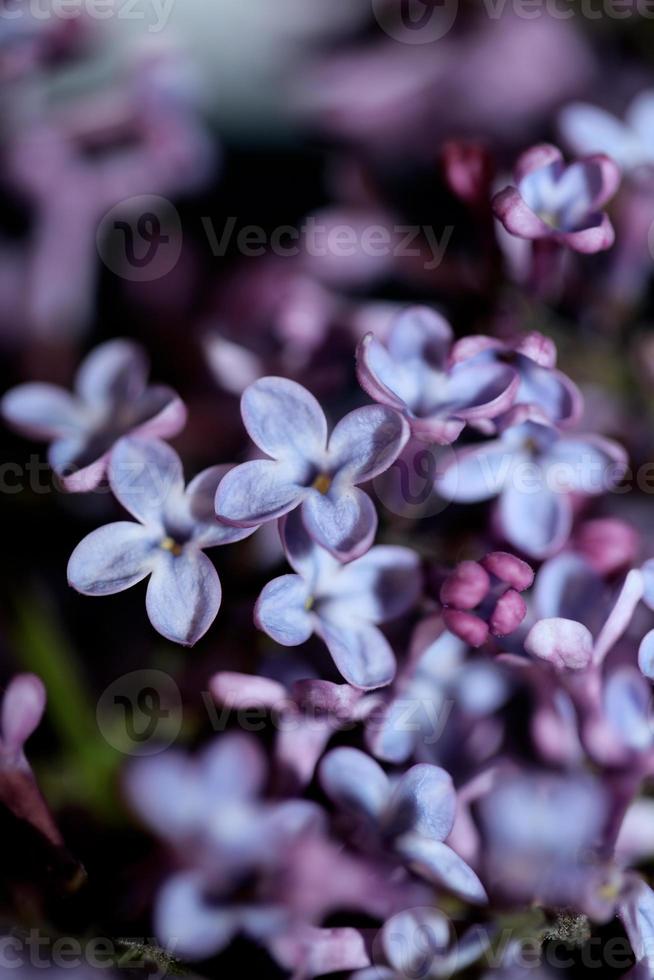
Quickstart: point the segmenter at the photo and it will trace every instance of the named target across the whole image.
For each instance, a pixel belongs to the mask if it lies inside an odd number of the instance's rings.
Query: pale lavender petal
[[[643,751],[650,747],[654,739],[650,707],[651,703],[651,689],[649,684],[638,670],[629,666],[625,666],[613,671],[605,682],[604,697],[604,706],[606,717],[624,744],[637,751]]]
[[[260,379],[246,389],[241,400],[241,410],[244,424],[251,438],[261,450],[277,460],[291,456],[319,465],[324,455],[327,439],[327,423],[323,411],[316,399],[304,387],[293,381],[278,377],[266,377]]]
[[[228,799],[244,801],[252,799],[260,793],[266,780],[267,770],[266,759],[259,742],[246,734],[230,732],[215,738],[202,752],[198,758],[199,769],[198,782],[203,793],[207,794],[216,806]]]
[[[156,934],[162,944],[174,950],[176,955],[189,960],[203,959],[218,953],[231,942],[240,926],[238,910],[212,903],[204,898],[202,876],[196,872],[183,872],[168,878],[158,893],[154,917]]]
[[[46,383],[27,383],[9,390],[2,399],[1,412],[4,419],[11,427],[29,438],[49,440],[54,439],[79,437],[84,431],[86,422],[82,405],[63,389]]]
[[[129,405],[142,395],[145,390],[149,365],[144,351],[140,346],[128,340],[116,339],[96,347],[81,364],[75,380],[75,391],[88,404],[108,408]]]
[[[558,440],[548,452],[543,462],[547,469],[547,479],[549,488],[557,493],[574,491],[592,495],[596,495],[606,492],[619,482],[627,467],[627,457],[625,451],[616,443],[598,436],[574,436]]]
[[[1,743],[3,748],[12,752],[20,752],[24,744],[38,726],[44,714],[47,696],[45,687],[40,678],[33,674],[21,674],[12,678],[3,696],[0,718]]]
[[[404,370],[398,367],[386,349],[371,332],[361,340],[357,349],[357,377],[364,391],[374,400],[401,412],[409,409],[414,400],[415,386]]]
[[[549,560],[541,567],[535,580],[534,596],[536,609],[540,618],[552,618],[559,617],[583,622],[594,634],[604,620],[605,611],[598,608],[597,596],[603,593],[603,581],[597,572],[579,555],[571,553],[563,553]]]
[[[262,591],[255,606],[254,617],[256,625],[278,643],[285,646],[295,646],[306,642],[314,631],[314,618],[309,610],[311,598],[308,586],[299,575],[284,575],[268,583]]]
[[[395,843],[397,851],[415,872],[430,881],[447,889],[467,901],[477,904],[485,904],[488,900],[485,890],[477,875],[468,864],[444,843],[416,834],[406,834]]]
[[[547,167],[554,165],[562,164],[563,160],[561,151],[555,146],[551,144],[544,143],[535,145],[522,153],[516,163],[514,170],[514,175],[517,182],[521,181],[526,177],[535,172]]]
[[[395,836],[413,831],[423,836],[442,841],[448,837],[454,824],[457,802],[452,780],[446,771],[436,766],[427,764],[420,764],[412,767],[401,777],[393,792],[384,816],[384,827]]]
[[[342,567],[341,562],[313,540],[306,529],[300,508],[279,520],[279,532],[287,559],[291,566],[306,582],[311,594],[323,593]]]
[[[588,629],[580,623],[562,618],[542,619],[534,625],[525,640],[525,650],[534,656],[547,661],[558,669],[580,670],[586,668],[591,663],[593,655],[593,639]]]
[[[547,486],[539,485],[537,492],[523,492],[520,487],[509,484],[503,491],[499,501],[498,514],[502,532],[510,544],[533,558],[545,558],[561,549],[569,537],[572,525],[572,509],[568,495],[550,491]]]
[[[381,817],[390,795],[390,786],[388,778],[380,766],[369,756],[359,750],[348,747],[334,749],[324,757],[319,770],[321,786],[332,802],[340,807],[365,816],[372,822],[376,824]]]
[[[126,428],[130,430],[132,434],[146,438],[154,438],[167,439],[174,437],[184,428],[187,418],[187,410],[184,403],[175,391],[166,386],[150,386],[134,407],[134,416]]]
[[[134,522],[118,522],[100,528],[90,533],[74,550],[69,561],[67,572],[69,584],[82,594],[94,596],[109,595],[124,591],[148,576],[155,566],[160,535]]]
[[[645,881],[640,880],[634,882],[633,886],[626,897],[621,903],[619,913],[637,961],[647,964],[649,971],[649,977],[654,969],[654,892]]]
[[[395,970],[397,978],[420,977],[428,977],[435,978],[441,975],[439,968],[447,954],[454,938],[448,919],[436,908],[423,908],[402,911],[386,922],[382,930],[382,945],[386,959]]]
[[[521,378],[516,401],[527,404],[534,404],[543,410],[552,423],[568,424],[578,419],[583,409],[583,398],[577,386],[562,372],[542,366],[526,356],[521,360],[520,371]]]
[[[186,548],[180,556],[159,549],[146,594],[146,609],[151,622],[155,629],[170,641],[192,647],[207,631],[217,615],[221,601],[221,587],[217,572],[210,560],[201,552]]]
[[[338,670],[347,682],[358,689],[370,690],[390,684],[396,673],[396,663],[394,654],[386,638],[376,626],[363,622],[341,622],[319,618],[315,628],[327,646]]]
[[[650,559],[642,565],[641,570],[643,577],[643,601],[649,608],[654,610],[654,559]]]
[[[151,440],[131,437],[122,439],[115,446],[111,454],[108,472],[109,481],[112,491],[120,503],[139,521],[164,529],[164,514],[171,497],[181,500],[184,490],[184,482],[182,464],[176,452],[167,444],[159,440]]]
[[[182,843],[196,833],[206,807],[206,798],[198,781],[196,767],[182,751],[170,749],[160,754],[135,760],[127,767],[123,780],[123,790],[130,805],[144,823],[166,840]]]
[[[309,979],[338,972],[344,972],[368,966],[370,962],[362,935],[355,929],[347,927],[326,929],[306,925],[274,937],[271,943],[271,950],[278,963],[286,969],[294,972],[294,976]]]
[[[329,440],[329,462],[337,481],[356,483],[366,482],[386,471],[399,455],[409,438],[410,430],[406,420],[396,411],[384,405],[371,405],[352,411],[341,420],[335,428]]]
[[[615,238],[615,231],[607,214],[601,213],[594,218],[594,223],[589,227],[579,231],[562,233],[560,237],[565,244],[583,254],[592,254],[609,248],[613,245]]]
[[[643,595],[643,576],[639,570],[633,569],[628,574],[617,598],[595,642],[594,659],[595,664],[601,664],[607,654],[613,647],[624,633],[630,623],[636,608]]]
[[[243,540],[253,534],[256,528],[240,528],[218,522],[215,512],[215,499],[218,487],[224,476],[234,468],[228,465],[217,465],[200,472],[189,484],[181,501],[183,518],[192,524],[192,539],[197,547],[204,549],[232,543]]]
[[[641,642],[638,653],[638,661],[639,667],[643,674],[654,681],[654,630],[650,630],[646,635]]]
[[[519,378],[512,366],[496,361],[482,358],[477,361],[464,361],[454,366],[450,374],[446,391],[446,400],[441,411],[468,420],[494,418],[511,407],[519,385]]]
[[[255,527],[265,522],[279,518],[297,506],[306,494],[306,490],[298,481],[299,474],[296,468],[271,460],[255,460],[237,466],[226,474],[218,486],[215,501],[216,513],[219,519],[237,527]]]
[[[344,566],[332,579],[327,590],[320,594],[330,602],[338,602],[341,615],[345,616],[347,609],[351,608],[352,616],[375,623],[380,623],[397,618],[412,608],[420,596],[422,585],[421,561],[417,553],[408,548],[397,546],[375,546],[359,559]]]
[[[572,151],[580,155],[602,152],[607,154],[623,165],[631,165],[637,158],[638,140],[631,129],[610,113],[596,106],[585,103],[575,102],[564,107],[558,118],[558,126],[565,141]]]
[[[446,359],[453,337],[452,326],[438,313],[429,307],[415,306],[407,309],[399,315],[392,328],[389,338],[389,351],[396,361],[426,360],[436,367],[444,367]]]
[[[464,503],[478,502],[490,499],[498,494],[510,477],[514,464],[510,449],[503,440],[495,440],[461,450],[457,453],[452,461],[436,478],[436,489],[445,499]]]
[[[256,706],[264,706],[269,709],[288,705],[288,696],[285,686],[267,677],[230,671],[219,671],[209,680],[209,687],[213,698],[219,703],[235,709],[246,708]]]
[[[325,495],[316,490],[311,490],[302,504],[302,519],[309,534],[316,542],[342,561],[350,561],[361,556],[370,548],[376,532],[378,520],[375,508],[369,496],[357,487],[346,489],[332,489]]]

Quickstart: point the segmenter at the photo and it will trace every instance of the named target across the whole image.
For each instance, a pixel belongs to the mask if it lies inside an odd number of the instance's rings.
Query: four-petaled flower
[[[6,393],[2,401],[2,415],[9,424],[26,436],[51,442],[48,457],[51,466],[68,491],[90,491],[97,487],[105,476],[111,450],[117,440],[126,435],[167,438],[175,435],[185,426],[186,410],[178,395],[167,386],[147,386],[148,359],[140,346],[127,340],[113,340],[94,349],[82,363],[76,375],[73,394],[55,385],[37,382],[20,385]]]
[[[351,813],[368,833],[372,831],[386,847],[390,846],[401,859],[418,874],[471,902],[483,904],[487,901],[486,893],[476,874],[463,859],[444,842],[453,828],[457,805],[457,797],[449,774],[441,768],[427,764],[418,764],[406,771],[394,785],[379,764],[366,754],[354,748],[343,747],[332,750],[324,758],[320,767],[321,785],[333,803]]]
[[[390,683],[395,675],[396,665],[392,647],[376,625],[401,616],[417,601],[421,590],[420,559],[411,549],[397,546],[375,546],[364,556],[346,565],[340,563],[310,539],[298,514],[291,514],[282,522],[280,530],[287,558],[296,573],[282,576],[268,583],[262,591],[255,608],[255,621],[260,628],[280,644],[287,646],[300,645],[315,633],[325,642],[338,669],[348,683],[359,689],[373,689]]]
[[[357,371],[360,384],[371,398],[400,412],[407,418],[413,435],[426,441],[444,444],[452,443],[461,433],[468,421],[492,419],[510,408],[519,384],[517,373],[507,364],[490,358],[452,361],[450,356],[453,338],[451,326],[438,314],[427,308],[417,307],[406,310],[395,322],[386,347],[370,332],[360,342],[357,353]]]
[[[624,122],[600,107],[585,103],[572,103],[565,107],[560,114],[558,124],[565,141],[576,154],[604,153],[610,156],[627,172],[633,172],[642,167],[654,167],[654,90],[648,89],[639,93],[629,106],[625,114]]]
[[[517,162],[514,175],[517,186],[508,186],[494,196],[492,203],[493,210],[508,232],[520,238],[538,241],[546,239],[583,253],[592,253],[612,247],[615,232],[608,217],[600,208],[615,194],[620,182],[620,170],[608,156],[600,154],[584,157],[566,166],[559,149],[547,143],[533,147],[522,154]]]
[[[390,467],[408,440],[410,427],[396,411],[384,406],[368,406],[352,411],[336,426],[328,440],[327,420],[317,400],[302,386],[285,378],[265,377],[250,385],[242,396],[241,407],[244,424],[256,445],[272,458],[247,462],[233,469],[219,485],[216,497],[216,511],[220,520],[237,527],[255,527],[284,515],[300,506],[303,521],[312,538],[342,561],[349,561],[365,553],[371,545],[377,526],[377,515],[372,500],[356,485],[372,479]]]
[[[220,607],[221,587],[216,569],[204,553],[204,549],[240,541],[254,530],[229,527],[216,521],[212,508],[216,487],[227,470],[224,466],[211,467],[195,477],[185,489],[181,462],[175,451],[162,441],[127,438],[118,443],[111,455],[108,474],[110,486],[117,499],[139,522],[123,521],[104,526],[92,532],[77,546],[68,563],[69,584],[85,595],[98,596],[119,593],[150,576],[146,598],[147,614],[156,630],[171,641],[189,646],[195,644],[208,630]]]

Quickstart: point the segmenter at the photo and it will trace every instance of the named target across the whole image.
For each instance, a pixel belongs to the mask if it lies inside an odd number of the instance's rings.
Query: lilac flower
[[[606,154],[616,161],[625,172],[633,172],[642,167],[654,166],[654,90],[648,89],[640,92],[628,107],[623,121],[595,105],[584,103],[572,103],[564,107],[559,116],[558,125],[565,141],[576,154]]]
[[[395,546],[376,546],[364,556],[344,566],[310,539],[298,514],[292,514],[281,525],[282,540],[287,557],[296,574],[283,576],[270,582],[261,593],[255,608],[255,623],[277,642],[285,646],[295,646],[306,642],[314,632],[325,642],[339,671],[349,684],[361,689],[373,689],[390,683],[395,673],[395,658],[390,645],[377,625],[402,615],[416,602],[421,590],[420,561],[411,549]]]
[[[217,615],[221,601],[221,584],[214,566],[204,553],[204,549],[239,541],[251,534],[253,529],[238,529],[217,523],[213,513],[213,499],[217,485],[226,472],[226,467],[212,467],[197,475],[185,489],[181,462],[174,450],[159,440],[130,438],[120,440],[111,454],[108,477],[114,496],[140,523],[124,521],[104,526],[90,533],[74,550],[68,565],[68,584],[83,594],[93,596],[111,595],[125,590],[150,576],[146,597],[148,618],[156,630],[173,642],[191,647],[204,635]]]
[[[446,979],[463,971],[475,962],[489,949],[492,936],[491,929],[475,925],[457,939],[446,916],[435,907],[402,911],[386,922],[381,931],[381,950],[388,966],[375,966],[353,974],[352,980],[406,980],[411,977],[428,977],[432,980]]]
[[[474,647],[480,646],[487,640],[489,632],[500,638],[515,631],[526,616],[526,606],[519,593],[530,587],[533,581],[533,571],[527,564],[514,556],[503,552],[494,552],[482,558],[481,562],[462,561],[446,579],[440,590],[440,599],[444,606],[443,621],[449,630]]]
[[[144,351],[129,340],[113,340],[98,347],[87,356],[77,372],[73,394],[51,384],[36,382],[20,385],[5,394],[1,407],[3,417],[10,425],[28,437],[51,442],[48,456],[50,464],[68,491],[91,491],[99,485],[105,475],[111,450],[118,439],[127,434],[166,438],[173,436],[183,428],[186,420],[186,410],[177,393],[164,386],[147,386],[148,363]]]
[[[20,820],[28,822],[47,840],[57,848],[61,848],[63,843],[61,835],[39,790],[33,772],[24,754],[24,745],[41,722],[46,707],[46,692],[42,681],[34,674],[21,674],[15,676],[8,685],[3,697],[0,715],[0,801]]]
[[[241,402],[243,420],[252,440],[273,459],[258,459],[238,466],[221,482],[216,497],[216,511],[220,519],[236,527],[253,527],[282,516],[300,506],[303,522],[313,539],[341,560],[348,561],[358,557],[367,551],[375,535],[377,518],[373,502],[356,486],[384,472],[396,459],[409,437],[408,425],[397,412],[383,406],[368,406],[349,413],[336,427],[328,440],[327,421],[317,400],[301,385],[283,378],[270,377],[261,379],[246,389]]]
[[[618,483],[626,469],[627,461],[625,452],[618,444],[599,436],[578,434],[564,435],[551,425],[542,414],[525,406],[517,406],[504,421],[504,430],[498,439],[462,449],[436,480],[436,488],[446,499],[464,503],[483,501],[499,495],[497,514],[501,532],[509,543],[531,557],[543,558],[561,549],[570,535],[573,513],[570,497],[572,493],[599,495]]]
[[[557,353],[553,340],[534,330],[517,341],[510,344],[496,338],[480,335],[466,336],[457,341],[452,350],[452,360],[482,367],[490,361],[510,364],[519,377],[519,384],[514,399],[514,404],[530,406],[542,411],[551,423],[563,427],[571,426],[578,421],[583,411],[583,397],[578,387],[567,375],[556,369]],[[475,426],[489,432],[494,432],[494,426],[484,419],[482,426],[477,419]]]
[[[400,412],[407,418],[413,435],[426,441],[449,444],[458,437],[468,421],[494,418],[508,409],[512,404],[518,384],[517,376],[510,366],[488,357],[482,361],[461,359],[453,364],[450,359],[453,336],[451,327],[439,314],[427,308],[415,307],[405,311],[393,326],[386,347],[371,333],[364,337],[357,350],[357,370],[360,383],[371,398]]]
[[[577,772],[561,775],[539,772],[516,772],[499,779],[479,804],[484,838],[485,879],[491,891],[514,903],[532,902],[553,907],[570,907],[598,921],[607,921],[613,915],[618,892],[615,882],[617,871],[601,855],[602,838],[609,820],[609,797],[598,782],[584,773]]]
[[[363,833],[376,835],[384,848],[393,850],[403,862],[421,876],[473,903],[483,903],[487,901],[484,889],[475,872],[444,842],[453,828],[456,810],[456,795],[449,773],[435,766],[420,763],[406,771],[394,785],[377,762],[356,748],[336,748],[326,755],[320,766],[321,785],[334,804],[350,813],[359,822]]]
[[[531,148],[520,156],[515,169],[516,186],[508,186],[494,197],[492,204],[496,215],[510,233],[520,238],[538,241],[545,239],[583,253],[592,253],[609,248],[614,242],[613,228],[608,217],[600,208],[615,194],[620,182],[620,171],[611,159],[601,154],[585,157],[566,166],[560,151],[554,145],[542,144]]]

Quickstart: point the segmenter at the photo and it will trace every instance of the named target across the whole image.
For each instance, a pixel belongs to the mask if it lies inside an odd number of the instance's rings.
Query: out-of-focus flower
[[[259,459],[242,464],[230,472],[220,484],[216,497],[216,511],[219,519],[235,526],[254,527],[282,516],[300,506],[303,522],[313,539],[341,560],[349,561],[362,555],[370,547],[377,528],[377,516],[372,500],[356,485],[372,479],[390,467],[408,440],[409,428],[405,420],[395,411],[384,406],[367,406],[349,413],[334,429],[329,440],[326,418],[317,400],[301,385],[284,378],[271,377],[260,379],[245,390],[241,401],[243,421],[251,438],[271,459]]]
[[[492,930],[479,926],[473,926],[459,938],[454,935],[452,928],[446,917],[437,908],[423,908],[401,912],[385,923],[381,933],[380,944],[386,966],[377,965],[353,974],[352,980],[406,980],[411,977],[427,976],[435,980],[448,979],[465,970],[477,960],[489,949],[492,937]]]
[[[654,630],[650,630],[643,639],[639,647],[638,660],[640,668],[644,675],[650,679],[654,679]],[[643,592],[642,597],[644,602],[650,609],[654,610],[654,559],[649,559],[642,567]]]
[[[495,214],[510,233],[520,238],[538,241],[545,239],[583,253],[593,253],[610,247],[614,240],[614,232],[608,215],[600,209],[615,194],[620,182],[620,170],[610,158],[600,154],[583,158],[568,165],[565,164],[561,153],[555,146],[544,144],[530,148],[518,159],[514,174],[516,185],[507,187],[495,196],[492,203]]]
[[[542,411],[551,423],[564,427],[574,424],[581,416],[583,409],[583,397],[577,385],[566,375],[556,368],[557,352],[553,341],[536,330],[525,335],[513,345],[495,338],[483,335],[467,336],[457,341],[451,355],[455,362],[461,362],[482,366],[488,361],[496,361],[511,365],[519,378],[519,384],[512,404],[531,406]],[[483,428],[490,432],[493,428],[485,421]],[[482,427],[476,422],[475,427]]]
[[[62,837],[39,790],[33,772],[24,754],[24,745],[41,722],[46,703],[46,692],[42,681],[32,673],[14,676],[3,696],[0,718],[0,801],[19,819],[29,823],[54,846],[58,848],[62,846]]]
[[[443,620],[448,629],[473,647],[479,647],[487,640],[489,632],[494,636],[502,637],[516,630],[526,616],[526,605],[519,593],[530,587],[534,577],[532,569],[524,562],[512,555],[501,552],[492,552],[479,561],[462,561],[446,579],[440,590],[440,599],[444,606]]]
[[[450,776],[441,768],[421,763],[407,770],[394,785],[377,762],[356,748],[336,748],[326,755],[320,767],[321,785],[334,804],[353,815],[365,835],[376,834],[385,848],[391,848],[416,873],[473,903],[485,903],[487,899],[484,888],[474,871],[444,842],[453,827],[456,810],[456,795]]]
[[[508,775],[497,782],[480,802],[481,823],[484,836],[485,880],[490,891],[516,903],[533,901],[546,906],[576,908],[596,921],[607,921],[614,913],[618,892],[616,881],[617,870],[601,856],[603,837],[609,818],[609,799],[599,783],[585,774],[576,772],[564,775],[521,772]]]
[[[426,441],[444,444],[452,443],[460,434],[468,421],[494,418],[510,408],[518,386],[517,376],[510,366],[490,358],[469,361],[461,359],[453,365],[448,362],[453,338],[451,327],[438,313],[426,308],[416,307],[408,310],[399,317],[390,334],[386,348],[372,333],[363,338],[357,350],[357,366],[359,381],[371,398],[404,414],[414,435]]]
[[[292,514],[282,523],[281,534],[286,555],[296,574],[283,576],[270,582],[264,589],[256,604],[255,620],[260,629],[285,646],[300,645],[315,633],[324,640],[342,676],[356,688],[373,689],[390,683],[395,673],[396,665],[392,648],[377,626],[403,614],[415,604],[421,592],[421,574],[419,557],[411,549],[395,546],[375,546],[364,556],[346,565],[341,564],[328,552],[313,542],[306,531],[298,514]]]
[[[498,520],[502,534],[511,545],[533,558],[544,558],[561,549],[570,535],[573,514],[570,494],[599,495],[619,482],[627,466],[626,452],[616,443],[599,436],[561,433],[538,411],[528,406],[518,406],[506,417],[501,438],[462,449],[436,480],[437,489],[446,499],[464,503],[487,500],[499,495]]]
[[[627,108],[623,121],[600,107],[586,103],[576,102],[565,106],[559,114],[558,123],[559,129],[565,142],[575,154],[584,155],[601,153],[609,156],[616,161],[625,173],[632,173],[642,167],[654,167],[654,90],[648,89],[640,92]]]
[[[646,980],[654,974],[654,890],[639,877],[634,875],[630,880],[624,897],[620,903],[618,913],[622,921],[637,962],[635,968],[627,975],[632,980]]]
[[[441,151],[441,159],[445,180],[454,194],[471,207],[476,208],[487,208],[494,174],[494,160],[488,148],[482,143],[469,140],[447,140]]]
[[[617,518],[599,518],[583,522],[575,532],[573,539],[574,550],[583,556],[599,575],[608,576],[625,569],[635,563],[640,547],[640,535],[635,527]]]
[[[130,438],[119,441],[111,455],[108,477],[114,496],[140,523],[124,521],[104,526],[90,533],[77,547],[71,556],[68,567],[68,581],[77,591],[90,596],[110,595],[123,591],[150,576],[146,598],[147,615],[155,629],[171,641],[190,646],[201,638],[213,622],[220,606],[222,590],[216,569],[204,553],[204,549],[239,541],[251,534],[253,529],[234,528],[217,522],[213,512],[214,491],[228,468],[218,466],[202,471],[185,489],[181,460],[168,445],[158,440]]]
[[[73,394],[52,384],[36,382],[26,383],[12,389],[4,395],[1,406],[3,417],[13,428],[31,438],[46,440],[51,443],[48,454],[49,463],[68,491],[80,492],[94,490],[105,476],[112,448],[119,438],[129,434],[147,437],[169,438],[180,432],[186,422],[186,409],[178,395],[167,386],[147,386],[148,360],[142,348],[128,340],[112,340],[94,349],[82,363],[76,375]]]

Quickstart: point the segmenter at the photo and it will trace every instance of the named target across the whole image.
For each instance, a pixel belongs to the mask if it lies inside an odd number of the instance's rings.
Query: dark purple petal
[[[163,529],[165,512],[171,497],[181,500],[184,490],[184,482],[182,464],[176,452],[163,441],[131,437],[120,440],[112,451],[109,464],[108,475],[112,491],[120,503],[140,522]]]
[[[340,807],[364,816],[375,824],[379,821],[386,805],[390,794],[390,785],[386,775],[380,766],[369,756],[354,748],[345,747],[334,749],[325,756],[319,768],[321,786],[332,802]]]
[[[377,627],[365,622],[350,621],[344,622],[319,618],[315,628],[327,646],[337,668],[345,680],[357,689],[370,690],[389,685],[395,676],[396,666],[395,656],[387,640]]]
[[[482,646],[488,638],[489,628],[487,623],[476,614],[451,608],[445,608],[442,614],[443,621],[449,631],[469,645],[475,648]]]
[[[496,194],[492,201],[493,212],[509,233],[524,239],[534,240],[552,236],[553,231],[541,218],[536,215],[526,203],[518,190],[511,186]]]
[[[470,610],[478,606],[487,594],[490,587],[490,579],[488,574],[478,562],[470,561],[464,561],[459,563],[453,571],[445,580],[440,590],[440,600],[445,605],[451,605],[463,610]]]
[[[153,567],[146,595],[146,607],[149,618],[155,629],[170,641],[192,647],[206,632],[214,621],[220,606],[222,592],[217,572],[212,563],[202,552],[187,548],[179,556],[160,549]]]
[[[408,424],[399,413],[384,405],[373,405],[354,410],[344,417],[335,428],[329,440],[329,462],[337,481],[346,481],[357,484],[370,480],[386,471],[399,455],[408,440],[410,433]]]
[[[67,572],[69,584],[82,594],[94,596],[109,595],[124,591],[145,578],[151,573],[156,563],[160,534],[133,522],[118,522],[100,528],[92,532],[76,547],[69,560]]]
[[[50,384],[38,383],[27,383],[12,389],[4,395],[1,405],[2,416],[7,423],[22,434],[30,438],[48,440],[53,439],[78,437],[84,431],[85,425],[84,411],[80,403],[65,390]]]
[[[506,552],[491,552],[480,560],[481,565],[491,574],[520,592],[530,588],[534,580],[534,572],[528,564],[515,556]]]
[[[285,575],[270,582],[265,586],[255,605],[254,619],[257,626],[277,642],[285,646],[295,646],[306,642],[314,631],[314,617],[310,611],[311,596],[304,580],[299,575]]]
[[[593,639],[588,629],[580,623],[560,618],[540,620],[531,630],[525,640],[525,648],[531,655],[546,660],[557,669],[582,670],[590,665],[593,655]]]
[[[375,508],[369,496],[357,487],[346,489],[335,487],[325,495],[316,490],[310,490],[302,505],[302,519],[309,534],[316,542],[340,560],[346,562],[359,557],[369,549],[376,534],[378,520]]]
[[[550,165],[562,163],[563,159],[561,151],[555,146],[551,144],[539,144],[523,152],[517,160],[514,170],[514,175],[516,182],[522,181],[525,177],[534,172]]]
[[[585,229],[574,232],[568,232],[560,234],[561,241],[573,249],[584,254],[591,254],[608,249],[613,245],[615,238],[615,232],[608,215],[603,213],[597,216],[595,224]]]
[[[477,875],[461,857],[443,842],[424,837],[418,834],[413,833],[405,835],[396,842],[397,851],[408,864],[417,874],[457,895],[466,901],[476,904],[486,904],[488,900],[485,890]]]
[[[395,787],[384,815],[384,826],[387,831],[396,835],[414,831],[418,834],[441,842],[448,837],[454,824],[457,802],[452,780],[448,773],[439,767],[427,764],[420,764],[414,766],[404,773]]]
[[[497,637],[507,636],[516,630],[524,620],[527,612],[526,604],[520,594],[513,589],[509,589],[499,598],[489,620],[490,631]]]
[[[299,458],[319,465],[324,455],[327,439],[327,424],[323,411],[314,396],[296,382],[281,377],[266,377],[260,379],[246,389],[241,400],[241,410],[244,424],[251,438],[261,450],[276,459]]]
[[[255,460],[237,466],[226,474],[218,486],[215,501],[216,512],[219,519],[237,527],[255,527],[265,522],[279,518],[297,506],[306,494],[306,490],[298,481],[299,474],[295,468],[272,460]]]

